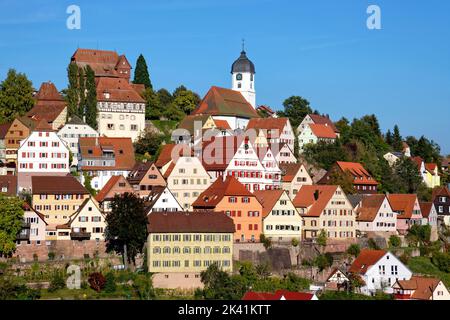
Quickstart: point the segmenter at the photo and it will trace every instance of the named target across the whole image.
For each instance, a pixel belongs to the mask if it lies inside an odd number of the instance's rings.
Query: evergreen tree
[[[86,122],[89,125],[94,129],[97,130],[97,96],[95,80],[95,74],[93,70],[90,66],[86,66],[86,88],[87,92],[86,97],[86,106],[85,110]]]
[[[393,133],[389,130],[391,129],[389,129],[386,134],[385,137],[385,141],[388,145],[392,146],[393,139],[392,134]]]
[[[78,70],[77,63],[71,62],[67,68],[68,78],[69,83],[66,95],[66,99],[68,106],[68,119],[74,115],[78,115],[79,93]]]
[[[401,152],[403,149],[403,142],[402,138],[400,134],[399,127],[396,125],[395,124],[392,139],[392,146],[395,152],[396,151]]]
[[[86,74],[83,68],[80,67],[78,71],[78,84],[79,82],[78,95],[79,99],[77,100],[79,101],[76,115],[81,119],[86,115],[87,107],[86,86]]]
[[[133,83],[136,84],[144,84],[146,88],[153,89],[150,79],[148,68],[146,61],[143,55],[141,53],[137,59]]]
[[[33,98],[33,90],[32,83],[24,73],[17,73],[14,69],[10,69],[5,80],[0,83],[0,123],[11,122],[18,116],[22,116],[34,106],[35,101]]]

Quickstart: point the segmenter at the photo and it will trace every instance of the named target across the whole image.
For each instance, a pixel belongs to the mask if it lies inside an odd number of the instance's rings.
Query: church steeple
[[[252,61],[247,57],[245,49],[245,41],[243,38],[242,43],[242,50],[239,58],[233,63],[231,68],[232,80],[232,89],[240,92],[251,105],[256,108],[255,76],[255,67]]]

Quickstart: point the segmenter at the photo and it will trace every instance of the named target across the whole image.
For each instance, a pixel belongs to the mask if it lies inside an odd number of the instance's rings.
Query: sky
[[[314,0],[135,0],[124,1],[34,0],[0,0],[0,80],[4,79],[9,68],[13,68],[26,74],[37,89],[43,81],[52,81],[60,90],[67,86],[66,66],[77,48],[113,50],[126,55],[133,67],[139,54],[143,54],[146,59],[154,89],[165,88],[171,91],[182,84],[203,96],[212,85],[229,88],[231,84],[231,64],[239,55],[243,38],[248,57],[254,62],[256,69],[255,82],[257,105],[265,104],[276,110],[282,109],[282,102],[291,95],[299,95],[309,100],[313,108],[337,121],[343,116],[350,119],[367,114],[377,114],[383,132],[398,124],[402,135],[425,136],[440,144],[443,154],[450,154],[450,0]],[[72,4],[81,7],[81,30],[71,30],[66,27],[67,7]],[[369,30],[366,26],[368,5],[378,5],[381,10],[381,30]]]

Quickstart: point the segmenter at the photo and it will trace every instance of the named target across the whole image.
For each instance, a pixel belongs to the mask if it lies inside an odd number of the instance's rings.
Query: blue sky
[[[281,109],[283,100],[291,95],[300,95],[308,99],[313,107],[337,120],[343,116],[350,119],[371,113],[378,115],[383,130],[399,125],[403,135],[425,135],[439,143],[444,153],[450,153],[450,0],[371,0],[317,0],[313,1],[263,0],[150,0],[130,1],[0,0],[0,79],[4,78],[8,69],[13,68],[26,73],[36,88],[41,82],[51,80],[61,89],[66,86],[66,66],[77,47],[115,50],[126,55],[133,65],[141,52],[146,57],[154,87],[172,90],[182,83],[203,96],[211,85],[231,87],[230,65],[239,55],[242,37],[246,39],[247,54],[256,66],[257,104],[268,104],[275,109]],[[382,30],[370,30],[366,29],[367,9],[369,4],[379,5],[382,13]],[[81,30],[67,30],[66,25],[66,9],[71,3],[81,7]]]

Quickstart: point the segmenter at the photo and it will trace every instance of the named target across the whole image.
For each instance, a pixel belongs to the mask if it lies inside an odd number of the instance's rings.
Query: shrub
[[[296,238],[292,238],[292,239],[291,243],[293,247],[297,247],[299,244],[299,240]]]
[[[399,237],[395,235],[391,235],[389,239],[389,246],[396,248],[400,247],[401,245],[401,241],[400,237]]]
[[[138,296],[140,300],[150,300],[154,298],[155,294],[152,282],[152,277],[148,274],[144,274],[146,275],[138,275],[133,282],[133,287],[137,293]]]
[[[437,252],[435,253],[434,253],[432,258],[432,262],[439,270],[443,272],[450,273],[450,254],[446,253]]]
[[[50,292],[58,291],[57,290],[65,288],[66,284],[66,282],[61,272],[55,271],[50,281],[50,282],[48,290]]]
[[[266,250],[268,250],[272,247],[272,243],[271,239],[266,237],[264,234],[260,234],[260,241],[264,246]]]
[[[368,241],[368,246],[369,248],[374,250],[378,250],[380,249],[378,245],[374,239],[372,238],[371,237]]]
[[[105,292],[111,293],[115,292],[117,288],[116,283],[114,272],[111,271],[106,274],[105,279],[106,281],[104,289]]]
[[[38,256],[35,252],[33,255],[33,261],[37,262],[38,260]]]
[[[407,265],[411,257],[408,253],[406,253],[406,252],[402,254],[399,258],[399,259],[403,264]]]
[[[331,254],[330,253],[326,253],[317,256],[314,261],[314,263],[319,269],[319,271],[322,271],[327,268],[331,266],[333,262],[333,258]]]
[[[351,244],[347,250],[347,253],[355,257],[357,257],[359,255],[360,251],[360,246],[357,244],[352,244],[352,246]]]
[[[106,284],[106,280],[104,276],[100,273],[99,272],[95,272],[91,274],[90,273],[88,280],[88,282],[91,288],[97,292],[99,292],[104,289],[104,288]]]

